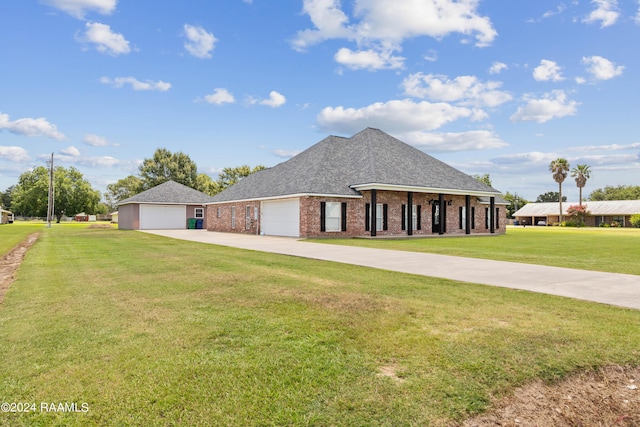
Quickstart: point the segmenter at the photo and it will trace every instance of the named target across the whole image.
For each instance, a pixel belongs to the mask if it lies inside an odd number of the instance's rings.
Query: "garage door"
[[[163,205],[146,205],[142,204],[140,207],[140,229],[187,229],[186,206],[179,206],[171,205],[167,206]]]
[[[299,237],[300,220],[299,205],[299,199],[289,199],[274,201],[268,201],[262,202],[261,208],[262,212],[262,222],[261,220],[262,231],[265,235],[288,236]]]

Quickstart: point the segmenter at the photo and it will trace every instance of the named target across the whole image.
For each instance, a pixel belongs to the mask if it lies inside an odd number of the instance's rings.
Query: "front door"
[[[440,207],[438,202],[434,202],[432,205],[432,233],[439,233],[441,229],[440,226]]]

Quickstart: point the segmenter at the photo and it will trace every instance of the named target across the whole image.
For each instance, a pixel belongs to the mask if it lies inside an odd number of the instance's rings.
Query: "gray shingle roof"
[[[211,196],[174,181],[168,181],[155,187],[151,188],[136,195],[118,202],[118,205],[137,203],[179,204],[202,204],[210,202],[214,199]]]
[[[329,136],[296,156],[271,168],[253,173],[214,197],[213,202],[267,198],[298,194],[315,194],[345,196],[358,196],[359,192],[351,187],[375,184],[422,188],[426,190],[435,189],[445,193],[449,191],[468,191],[483,195],[499,195],[498,191],[409,145],[377,129],[368,128],[349,138]]]

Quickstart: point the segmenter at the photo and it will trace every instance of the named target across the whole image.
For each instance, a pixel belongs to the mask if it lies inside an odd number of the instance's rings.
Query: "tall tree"
[[[589,200],[595,201],[618,200],[640,200],[640,186],[620,185],[615,187],[611,186],[607,186],[602,189],[597,189],[592,192],[589,197]]]
[[[491,181],[490,174],[486,173],[488,174],[478,175],[472,175],[472,177],[481,182],[485,184],[490,187],[492,187],[492,183]]]
[[[139,166],[140,176],[143,182],[143,188],[145,190],[171,180],[196,189],[197,171],[197,165],[191,160],[189,156],[181,152],[172,153],[165,148],[159,148],[155,152],[152,158],[144,159],[143,163]]]
[[[578,188],[579,188],[579,206],[582,206],[582,191],[585,186],[587,181],[591,176],[590,166],[583,164],[582,165],[578,165],[571,170],[571,176],[574,177]]]
[[[266,167],[262,165],[258,165],[251,169],[251,167],[247,165],[242,165],[234,168],[228,167],[223,169],[223,171],[219,174],[218,181],[221,190],[223,190],[230,186],[234,184],[243,178],[257,171],[266,169]]]
[[[527,200],[521,197],[516,194],[512,194],[508,192],[502,196],[505,200],[509,202],[509,204],[506,209],[508,218],[512,218],[514,213],[515,212],[524,206],[529,203]]]
[[[560,200],[560,196],[558,192],[546,192],[548,193],[541,194],[537,196],[536,203],[544,203],[557,202]],[[566,196],[563,196],[562,199],[563,202],[566,202],[567,200]]]
[[[549,168],[553,175],[554,180],[558,183],[559,187],[559,221],[562,222],[563,221],[562,200],[562,183],[566,178],[570,168],[569,162],[563,158],[557,158],[550,163]]]
[[[12,202],[12,196],[14,189],[15,191],[15,186],[9,186],[4,192],[0,192],[0,206],[7,210],[11,210]]]
[[[218,182],[213,180],[210,176],[204,173],[200,173],[196,178],[196,189],[204,193],[212,196],[216,194],[221,191],[220,186]]]
[[[57,166],[54,170],[54,214],[59,222],[64,214],[73,215],[83,211],[89,214],[95,213],[100,200],[100,192],[92,188],[90,183],[84,179],[80,171],[73,167],[67,168]],[[42,165],[29,172],[22,173],[13,195],[13,204],[15,212],[27,216],[37,216],[42,217],[47,215],[49,180],[49,170]]]
[[[119,180],[115,183],[109,184],[107,186],[107,191],[104,195],[110,210],[114,209],[118,202],[125,199],[133,196],[141,192],[143,188],[143,183],[142,179],[136,176],[131,175]]]

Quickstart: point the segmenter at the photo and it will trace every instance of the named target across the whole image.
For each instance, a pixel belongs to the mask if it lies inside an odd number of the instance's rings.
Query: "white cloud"
[[[405,133],[399,136],[400,139],[412,145],[430,152],[445,152],[458,151],[479,150],[495,148],[499,148],[509,145],[492,132],[485,130],[477,130],[465,132],[433,133],[417,131]]]
[[[361,108],[325,107],[317,117],[318,126],[322,131],[353,134],[367,127],[376,127],[395,134],[416,131],[426,131],[438,129],[445,124],[461,118],[470,118],[473,114],[473,110],[466,108],[456,107],[446,103],[432,103],[425,101],[417,103],[407,99],[403,100],[393,100],[384,103],[380,102]]]
[[[443,75],[425,74],[420,72],[408,76],[402,83],[405,94],[413,97],[422,98],[427,98],[434,101],[457,102],[461,105],[469,105],[495,107],[511,100],[512,96],[506,92],[498,90],[503,83],[492,81],[484,83],[480,81],[474,76],[459,76],[452,80]]]
[[[617,66],[612,62],[607,59],[600,56],[582,57],[582,63],[588,66],[587,71],[592,74],[595,79],[600,80],[608,80],[622,74],[625,67],[623,66]]]
[[[12,162],[26,162],[30,160],[27,152],[24,148],[16,146],[0,146],[0,158],[8,160]]]
[[[292,158],[301,152],[301,150],[289,150],[277,149],[272,151],[272,153],[278,157],[286,159]]]
[[[491,66],[489,70],[490,75],[491,74],[498,74],[502,72],[503,70],[507,70],[508,66],[502,62],[494,61]]]
[[[581,146],[568,148],[567,151],[576,151],[580,152],[593,151],[613,151],[634,150],[640,148],[640,142],[634,143],[622,145],[618,144],[603,145],[587,146]]]
[[[65,149],[62,149],[60,152],[61,154],[72,157],[78,157],[80,156],[80,152],[77,148],[73,146],[70,146]]]
[[[480,16],[477,12],[478,0],[457,1],[449,0],[404,0],[401,6],[387,0],[355,0],[353,11],[354,23],[350,22],[349,16],[343,11],[339,0],[303,0],[303,13],[309,16],[315,28],[299,31],[291,42],[295,50],[304,51],[311,46],[332,39],[341,39],[356,43],[358,47],[357,53],[343,47],[334,58],[353,68],[377,69],[375,65],[385,68],[398,68],[404,58],[394,56],[393,53],[401,50],[402,42],[406,39],[425,36],[440,39],[452,33],[462,34],[466,43],[469,37],[475,37],[477,46],[489,46],[497,35],[488,17]]]
[[[0,113],[0,130],[5,129],[15,134],[29,136],[43,136],[57,140],[61,140],[65,139],[65,135],[58,131],[56,125],[50,123],[44,118],[24,118],[13,121],[10,120],[8,115]]]
[[[81,156],[79,152],[77,154],[72,150],[69,152],[65,152],[71,148],[76,148],[74,147],[70,147],[66,150],[62,150],[61,153],[55,156],[55,160],[60,163],[74,164],[91,167],[111,167],[121,165],[125,165],[126,163],[114,158],[110,156],[91,157],[89,156]],[[38,156],[42,159],[48,159],[48,156]]]
[[[93,11],[105,15],[109,15],[115,10],[118,0],[41,0],[46,4],[65,12],[66,13],[79,19],[84,19],[86,13]]]
[[[532,152],[509,154],[500,156],[491,160],[492,163],[503,166],[547,166],[553,160],[559,156],[555,153],[547,153],[534,151]]]
[[[85,25],[86,30],[84,34],[75,38],[81,42],[94,44],[96,49],[100,52],[115,56],[122,54],[128,54],[131,50],[129,43],[122,34],[112,32],[110,26],[108,25],[95,22],[87,22]]]
[[[271,91],[270,94],[269,99],[263,100],[259,102],[261,105],[265,105],[274,108],[280,107],[286,103],[286,98],[281,94],[276,91]]]
[[[602,28],[613,25],[617,20],[620,14],[618,11],[618,4],[617,0],[592,0],[591,3],[598,6],[582,21],[586,23],[593,23],[600,22],[601,29]]]
[[[369,50],[362,50],[355,52],[347,48],[341,48],[334,57],[335,61],[353,70],[362,69],[374,70],[383,69],[395,69],[402,68],[405,58],[392,55],[392,51],[388,51],[382,52],[371,49]]]
[[[206,95],[204,98],[206,102],[211,104],[220,105],[227,103],[234,103],[235,99],[233,95],[224,88],[216,88],[213,94]]]
[[[579,104],[575,101],[569,101],[563,90],[556,90],[546,94],[541,98],[537,99],[530,95],[525,96],[526,105],[518,108],[517,112],[510,117],[511,122],[528,121],[535,121],[539,123],[543,123],[552,119],[564,117],[570,115],[575,115]]]
[[[533,76],[536,81],[560,81],[564,79],[561,73],[561,67],[556,64],[558,63],[548,60],[542,59],[539,66],[534,69]]]
[[[94,134],[88,134],[84,136],[84,137],[82,142],[87,145],[95,147],[114,146],[119,146],[119,144],[113,143],[109,141],[105,138]]]
[[[110,85],[116,88],[122,88],[125,84],[131,85],[132,88],[137,91],[160,91],[162,92],[167,91],[171,88],[172,84],[160,80],[156,82],[150,81],[152,80],[141,81],[133,77],[118,77],[114,79],[103,77],[100,80],[101,83]]]
[[[202,27],[185,24],[184,27],[184,33],[187,39],[184,45],[185,49],[193,56],[204,59],[207,58],[211,58],[215,43],[217,40],[213,34],[208,32]]]

